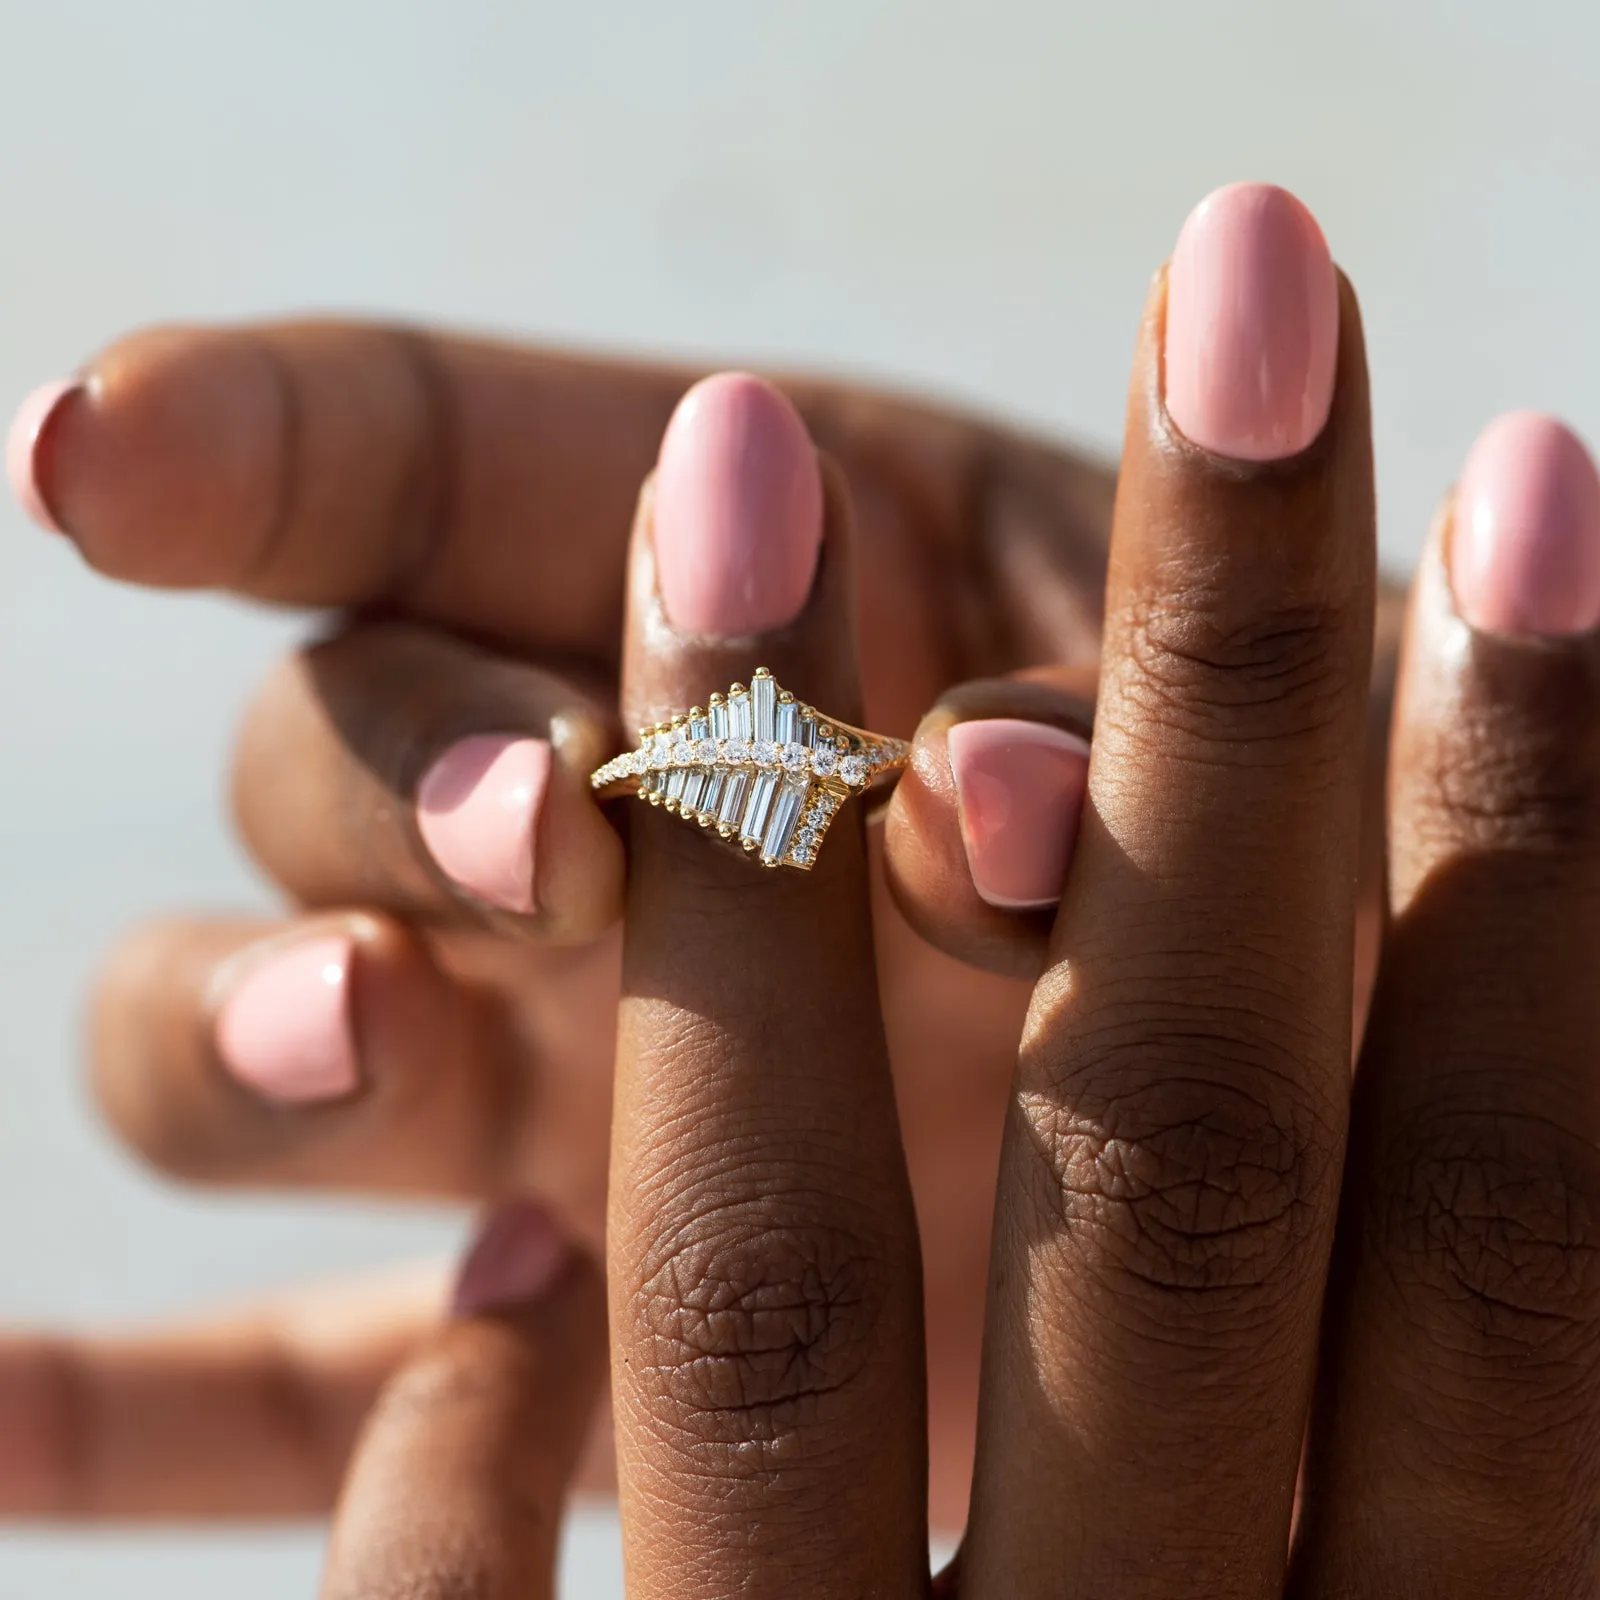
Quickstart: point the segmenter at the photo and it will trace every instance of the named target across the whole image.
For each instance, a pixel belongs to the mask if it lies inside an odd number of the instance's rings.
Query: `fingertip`
[[[13,487],[35,517],[68,533],[93,567],[114,578],[172,588],[224,586],[250,567],[270,539],[280,508],[274,491],[286,437],[285,393],[265,355],[250,342],[196,330],[171,328],[145,331],[121,341],[93,360],[81,382],[30,398],[38,420],[24,407],[7,446]]]
[[[982,969],[1018,978],[1038,972],[1070,859],[1084,793],[1093,684],[1073,669],[1050,669],[1049,674],[963,685],[927,714],[915,737],[910,767],[895,792],[885,832],[885,873],[897,904],[919,934],[941,951]]]

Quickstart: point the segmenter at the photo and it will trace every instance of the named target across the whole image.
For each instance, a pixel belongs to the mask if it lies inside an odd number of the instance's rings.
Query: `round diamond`
[[[845,783],[853,787],[859,787],[867,781],[869,769],[864,759],[858,755],[844,757],[839,766],[839,773]]]
[[[704,765],[709,765],[715,762],[717,758],[717,746],[716,741],[710,738],[702,738],[694,744],[694,759],[697,764]]]
[[[672,765],[677,766],[685,766],[691,764],[692,760],[691,746],[686,738],[680,737],[673,741],[671,749]]]
[[[668,763],[670,748],[670,740],[664,735],[657,735],[652,740],[649,758],[649,765],[652,770],[662,770]]]
[[[785,770],[791,773],[799,773],[805,771],[809,762],[810,752],[800,744],[791,743],[783,746],[780,752],[780,761]]]
[[[811,769],[818,777],[827,777],[833,775],[839,765],[837,751],[829,746],[819,746],[811,752]]]
[[[734,764],[742,764],[750,761],[750,754],[747,742],[741,738],[729,738],[723,743],[722,752],[724,761]]]
[[[815,828],[806,825],[799,832],[796,838],[794,848],[797,855],[803,852],[808,855],[815,850],[820,841],[820,835]]]
[[[776,765],[778,761],[778,747],[771,740],[757,740],[752,747],[752,758],[757,765],[766,767]]]

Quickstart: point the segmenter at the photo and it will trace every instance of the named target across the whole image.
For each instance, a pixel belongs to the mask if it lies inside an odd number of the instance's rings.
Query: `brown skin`
[[[1321,439],[1294,461],[1249,468],[1209,458],[1174,433],[1157,391],[1164,286],[1158,281],[1138,354],[1111,561],[1104,663],[1086,820],[1017,1063],[1000,1166],[975,1483],[965,1548],[933,1592],[963,1599],[1536,1600],[1596,1593],[1593,1532],[1600,1478],[1600,1279],[1594,1269],[1600,1136],[1590,1062],[1600,1003],[1588,966],[1600,889],[1600,635],[1553,643],[1478,636],[1456,614],[1436,542],[1413,597],[1387,807],[1393,925],[1351,1100],[1349,1065],[1374,571],[1370,438],[1358,313],[1346,285],[1335,411]],[[745,865],[664,815],[638,828],[628,910],[608,1273],[629,1598],[928,1596],[916,1466],[926,1434],[915,1374],[915,1263],[869,962],[851,959],[867,899],[864,857],[848,835],[811,878],[750,882]],[[639,523],[626,691],[645,700],[727,674],[731,660],[671,637],[650,600],[647,497]],[[340,1560],[360,1555],[370,1590],[428,1599],[463,1593],[462,1541],[446,1526],[420,1550],[392,1520],[364,1542],[340,1533]],[[837,587],[845,515],[835,499],[819,589],[798,624],[760,652],[847,695]],[[362,1451],[402,1503],[461,1492],[414,1436],[408,1475]],[[790,979],[798,966],[827,989],[831,1027]],[[1297,1537],[1289,1535],[1306,1421],[1313,1411]],[[535,1537],[508,1526],[503,1560]]]
[[[522,1188],[540,1193],[591,1248],[600,1246],[620,949],[623,852],[582,781],[615,740],[628,494],[652,462],[663,424],[689,376],[384,328],[305,324],[240,330],[167,330],[123,340],[89,367],[90,387],[53,420],[40,453],[44,493],[92,565],[118,578],[157,585],[219,587],[274,601],[350,608],[337,636],[291,659],[265,686],[240,736],[236,809],[245,843],[308,918],[355,918],[363,1093],[337,1106],[287,1114],[232,1086],[214,1058],[210,1027],[216,970],[241,948],[308,923],[178,919],[140,931],[112,959],[98,993],[93,1070],[102,1101],[117,1129],[164,1171],[208,1182],[487,1199]],[[847,480],[859,527],[862,683],[869,726],[919,734],[915,769],[871,843],[877,963],[908,1167],[925,1240],[935,1521],[955,1526],[966,1504],[994,1168],[1015,1044],[1048,938],[1049,917],[998,914],[974,896],[957,830],[943,733],[956,715],[1026,714],[1082,728],[1092,718],[1112,480],[1103,468],[969,418],[807,380],[788,386]],[[432,866],[411,822],[415,779],[452,738],[507,728],[551,737],[558,761],[538,848],[537,914],[521,919],[471,903]],[[243,1448],[210,1466],[254,1510],[320,1508],[350,1439],[347,1426],[318,1425],[304,1485],[256,1486]],[[289,1358],[285,1434],[305,1415],[346,1419],[384,1377],[377,1367],[333,1384]],[[186,1514],[190,1490],[142,1476],[125,1489],[129,1510]],[[15,1463],[0,1487],[25,1484],[67,1454],[54,1442]],[[114,1379],[113,1347],[96,1345],[96,1396]],[[417,1329],[375,1328],[372,1348],[395,1349]],[[145,1344],[125,1370],[129,1386],[148,1381]],[[67,1512],[84,1503],[67,1483],[50,1500]],[[101,1408],[89,1405],[78,1424],[92,1441]],[[159,1369],[175,1401],[182,1387],[170,1363]],[[600,1440],[588,1481],[608,1469]],[[123,1503],[102,1481],[96,1504]]]

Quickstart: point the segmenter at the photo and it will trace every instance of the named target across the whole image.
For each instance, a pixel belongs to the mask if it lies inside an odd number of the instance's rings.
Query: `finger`
[[[948,692],[924,717],[915,735],[910,767],[897,786],[887,812],[884,839],[884,871],[897,905],[916,930],[935,947],[979,968],[1030,980],[1038,976],[1076,839],[1087,775],[1096,675],[1086,669],[1043,668],[1011,678],[975,681]]]
[[[589,360],[394,326],[305,321],[234,328],[159,328],[126,337],[92,360],[75,382],[42,390],[25,404],[12,429],[7,456],[17,494],[45,523],[65,529],[94,566],[114,577],[168,588],[224,588],[259,598],[323,606],[387,606],[491,640],[615,664],[630,503],[688,375],[669,368]],[[1017,629],[1004,651],[1057,653],[1064,624],[1091,650],[1095,623],[1073,600],[1099,580],[1111,475],[1064,453],[938,410],[818,382],[788,384],[824,443],[846,457],[851,478],[870,496],[874,535],[867,579],[883,624],[866,643],[874,690],[896,727],[921,712],[928,672],[948,676],[952,639],[989,647],[1001,611]],[[981,604],[969,581],[977,563],[994,604]],[[1042,567],[1061,582],[1039,584]]]
[[[297,901],[312,906],[360,904],[425,918],[485,923],[511,933],[569,944],[592,940],[620,915],[624,866],[621,842],[593,800],[588,775],[617,748],[615,723],[584,690],[551,674],[423,628],[363,625],[291,658],[270,679],[247,716],[235,762],[234,801],[242,837],[262,867]]]
[[[1360,1065],[1321,1394],[1313,1430],[1297,1560],[1298,1592],[1310,1596],[1499,1597],[1590,1593],[1594,1582],[1594,1509],[1600,1490],[1600,1232],[1600,1111],[1593,1089],[1593,1043],[1600,1030],[1592,957],[1600,925],[1600,479],[1582,444],[1562,425],[1523,413],[1493,423],[1471,453],[1447,530],[1437,529],[1416,582],[1397,710],[1392,766],[1392,916],[1371,1031]]]
[[[446,1294],[441,1272],[430,1268],[387,1273],[353,1283],[303,1288],[230,1312],[139,1333],[80,1338],[12,1331],[0,1336],[0,1518],[183,1518],[320,1515],[331,1507],[359,1426],[381,1385],[437,1319]]]
[[[605,1371],[605,1298],[599,1271],[563,1244],[549,1217],[526,1203],[510,1205],[490,1218],[462,1272],[451,1319],[388,1385],[363,1433],[335,1519],[321,1595],[327,1600],[402,1594],[409,1600],[551,1600],[563,1505]]]
[[[1349,1080],[1353,923],[1373,602],[1374,534],[1368,405],[1358,313],[1309,214],[1284,192],[1250,184],[1217,192],[1195,212],[1151,295],[1136,355],[1107,597],[1107,633],[1087,805],[1045,973],[1034,993],[1002,1155],[976,1477],[962,1582],[971,1595],[1278,1596],[1338,1179]]]
[[[972,681],[947,691],[924,716],[913,740],[911,763],[887,807],[883,857],[886,879],[898,909],[930,945],[974,967],[1031,981],[1042,971],[1081,816],[1098,670],[1062,666],[1028,669],[1006,678]],[[1383,900],[1386,762],[1369,760],[1363,803],[1362,858],[1357,904],[1356,1035],[1360,1037],[1378,957]],[[1369,709],[1369,752],[1378,757],[1386,746],[1401,605],[1392,585],[1381,588],[1377,648]]]
[[[403,926],[372,913],[345,913],[280,924],[256,919],[156,923],[133,935],[110,960],[97,988],[92,1033],[93,1079],[102,1110],[121,1137],[164,1171],[188,1179],[248,1186],[312,1186],[349,1191],[480,1197],[509,1180],[516,1169],[525,1085],[498,1009],[442,971],[427,947]]]
[[[608,1247],[619,1480],[630,1595],[922,1595],[926,1583],[925,1434],[917,1247],[875,987],[860,806],[846,805],[829,830],[814,871],[763,870],[666,808],[640,808],[633,827],[613,1141]],[[813,450],[798,419],[777,393],[747,377],[725,376],[696,387],[677,410],[634,529],[624,706],[642,725],[739,681],[766,705],[751,670],[760,662],[828,715],[853,722],[859,694],[851,646],[849,527],[836,480],[823,495]],[[753,738],[775,737],[757,709]]]

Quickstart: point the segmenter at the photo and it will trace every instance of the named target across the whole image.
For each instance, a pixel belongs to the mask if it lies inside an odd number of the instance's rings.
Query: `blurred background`
[[[1384,549],[1402,567],[1478,426],[1499,408],[1534,404],[1600,432],[1600,313],[1594,305],[1600,110],[1592,83],[1600,10],[1579,0],[1394,0],[1078,3],[1067,0],[814,0],[801,5],[516,0],[0,0],[0,407],[136,323],[330,309],[435,320],[567,344],[847,370],[980,406],[1108,451],[1116,446],[1135,319],[1146,283],[1194,200],[1223,180],[1269,177],[1305,197],[1362,294],[1372,357]],[[132,1166],[97,1129],[79,1083],[80,994],[101,950],[123,923],[161,907],[262,904],[223,821],[221,773],[234,710],[297,625],[215,601],[115,591],[6,505],[0,526],[0,1321],[121,1322],[273,1283],[445,1249],[461,1236],[457,1217],[172,1193]],[[315,1534],[30,1533],[0,1528],[0,1600],[308,1596],[315,1590]],[[613,1524],[583,1517],[567,1551],[571,1594],[620,1595]]]

